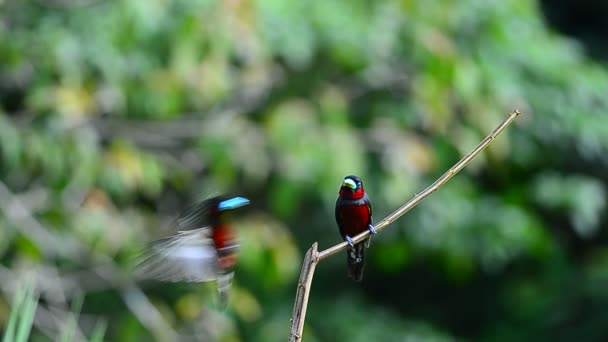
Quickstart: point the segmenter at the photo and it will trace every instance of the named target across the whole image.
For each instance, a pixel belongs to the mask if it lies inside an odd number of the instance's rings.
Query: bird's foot
[[[376,235],[377,232],[375,228],[372,224],[369,224],[368,227],[369,232],[370,230],[371,236],[366,239],[365,246],[367,248],[369,248],[371,241],[371,237]]]
[[[350,236],[346,235],[345,239],[350,247],[353,247],[354,243],[354,242]]]
[[[371,224],[369,224],[368,227],[369,230],[372,235],[375,235],[377,233],[375,227]]]

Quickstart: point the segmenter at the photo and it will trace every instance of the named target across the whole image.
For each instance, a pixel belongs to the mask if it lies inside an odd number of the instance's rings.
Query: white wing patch
[[[203,282],[216,280],[220,272],[217,254],[212,240],[208,237],[209,229],[207,227],[188,231],[180,231],[174,236],[151,246],[138,261],[135,272],[137,278],[144,279],[154,279],[162,281],[183,282]]]

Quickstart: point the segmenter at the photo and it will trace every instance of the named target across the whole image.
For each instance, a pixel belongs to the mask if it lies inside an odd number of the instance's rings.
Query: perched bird
[[[199,282],[216,281],[221,303],[226,305],[228,293],[233,279],[233,269],[237,260],[239,245],[228,219],[230,212],[235,209],[249,204],[249,200],[242,197],[228,199],[218,196],[198,202],[182,212],[175,220],[176,235],[152,243],[140,259],[136,268],[136,274],[139,278],[178,282]]]
[[[371,203],[364,189],[362,181],[358,176],[350,175],[345,177],[339,191],[339,195],[335,207],[335,215],[338,226],[343,239],[348,242],[347,255],[347,259],[348,275],[356,281],[362,281],[365,262],[365,247],[369,247],[370,239],[368,238],[365,243],[361,242],[354,245],[352,238],[368,229],[372,234],[376,234],[372,221],[372,208]]]

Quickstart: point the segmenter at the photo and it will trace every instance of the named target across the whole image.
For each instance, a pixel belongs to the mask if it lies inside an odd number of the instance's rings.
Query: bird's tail
[[[359,243],[347,249],[347,258],[348,274],[353,280],[357,281],[361,281],[363,277],[363,273],[365,264],[365,243]]]
[[[234,272],[229,271],[227,272],[223,272],[218,275],[217,282],[217,288],[220,302],[220,306],[225,308],[228,304],[229,294],[232,282],[234,276]]]

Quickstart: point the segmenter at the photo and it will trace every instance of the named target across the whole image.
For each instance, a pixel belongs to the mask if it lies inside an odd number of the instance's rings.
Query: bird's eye
[[[357,189],[358,186],[356,182],[349,178],[345,178],[347,179],[344,179],[342,187],[343,186],[345,186],[350,188],[354,190]]]

